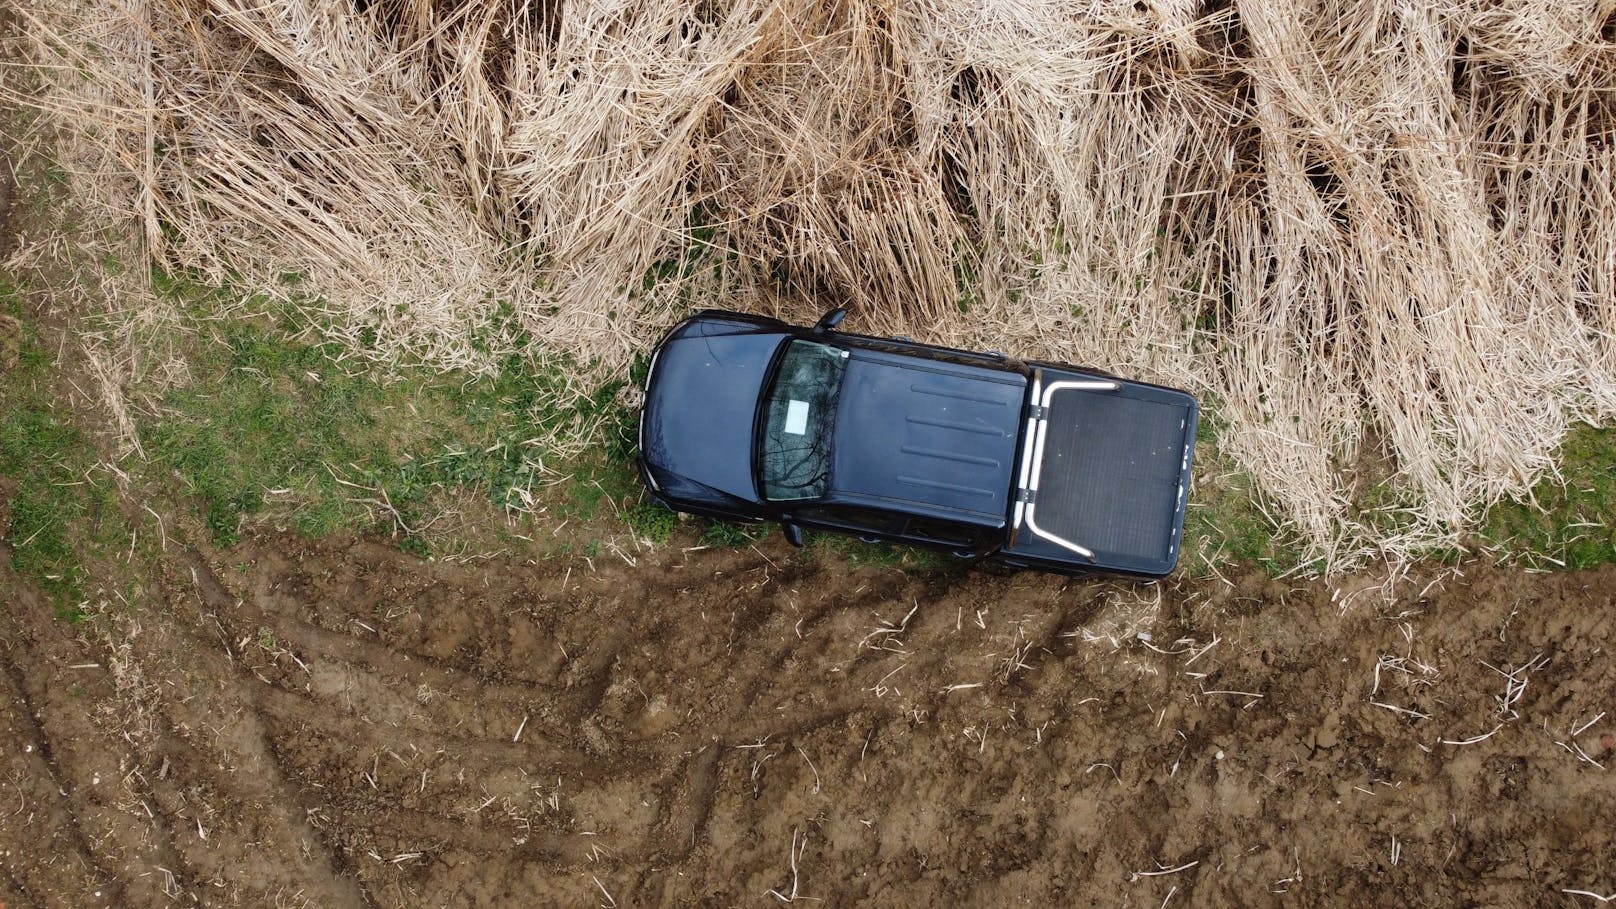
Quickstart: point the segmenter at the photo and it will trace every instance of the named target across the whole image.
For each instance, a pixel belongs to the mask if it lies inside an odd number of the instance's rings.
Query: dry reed
[[[567,355],[593,375],[620,369],[650,338],[691,307],[722,304],[804,319],[833,304],[857,307],[856,327],[1099,365],[1197,389],[1226,424],[1220,445],[1255,476],[1279,519],[1337,565],[1369,550],[1401,551],[1453,537],[1480,507],[1541,478],[1570,422],[1616,415],[1616,2],[1529,0],[1090,0],[911,0],[130,0],[75,4],[22,0],[23,50],[49,83],[38,101],[87,136],[85,192],[138,225],[153,258],[273,290],[290,271],[319,293],[334,333],[452,365],[481,368],[521,342],[536,357]],[[1389,476],[1393,502],[1365,493]]]

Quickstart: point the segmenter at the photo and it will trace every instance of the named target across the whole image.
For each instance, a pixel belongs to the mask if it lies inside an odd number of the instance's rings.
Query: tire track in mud
[[[559,773],[588,781],[597,780],[600,770],[586,750],[541,743],[547,721],[529,723],[521,743],[461,729],[465,722],[431,716],[432,707],[388,680],[439,686],[463,694],[455,706],[462,710],[479,702],[484,683],[466,672],[429,665],[409,655],[387,652],[374,644],[270,614],[231,594],[203,560],[193,554],[189,565],[198,590],[211,614],[234,640],[249,640],[254,629],[266,628],[303,649],[299,668],[275,670],[254,661],[249,648],[238,648],[232,657],[259,717],[269,731],[269,740],[301,741],[299,748],[277,752],[277,762],[307,790],[324,790],[332,781],[353,785],[367,777],[359,761],[399,752],[453,762],[460,774],[475,777],[503,767],[526,768],[535,775]],[[358,691],[319,685],[317,676],[326,668],[362,680]],[[352,816],[351,805],[363,800],[337,795],[325,806]],[[497,694],[489,700],[528,703],[509,696],[509,686],[493,683],[485,686]],[[475,840],[483,832],[462,823],[455,828]],[[622,772],[639,772],[641,762],[625,759]],[[368,783],[373,791],[380,791],[374,762]],[[371,804],[364,810],[410,812]],[[417,813],[402,824],[402,830],[424,815]],[[521,729],[516,718],[502,729]],[[358,654],[357,666],[342,658]],[[434,691],[433,703],[447,703]]]
[[[286,560],[267,560],[247,571],[239,596],[194,552],[182,564],[201,607],[174,631],[192,641],[193,667],[213,680],[228,679],[202,714],[179,702],[161,705],[177,775],[151,782],[152,803],[178,821],[162,833],[165,863],[186,885],[219,873],[199,838],[182,825],[194,812],[179,788],[200,785],[215,792],[213,809],[257,817],[325,847],[315,870],[293,863],[279,873],[314,874],[312,892],[339,893],[338,900],[375,902],[415,860],[388,856],[448,854],[467,853],[512,866],[535,861],[562,870],[651,862],[658,867],[685,861],[705,843],[721,791],[759,791],[752,748],[764,743],[776,757],[819,735],[835,747],[865,746],[895,714],[867,692],[896,657],[857,646],[860,634],[885,623],[940,625],[937,615],[910,620],[916,603],[938,597],[935,585],[891,572],[872,574],[856,586],[817,584],[814,575],[760,556],[732,555],[699,576],[651,577],[612,570],[552,600],[534,601],[530,592],[550,579],[468,595],[478,576],[436,569],[429,585],[438,610],[468,604],[470,626],[488,628],[519,605],[549,610],[544,631],[565,657],[542,679],[509,664],[516,651],[492,649],[451,627],[460,647],[449,651],[423,637],[400,649],[401,634],[340,592],[295,580]],[[645,812],[615,806],[604,829],[585,837],[604,815],[569,805],[541,816],[510,778],[513,770],[525,778],[560,777],[590,800],[639,787],[657,795]],[[682,732],[643,721],[653,705],[652,678],[662,682]],[[498,806],[477,812],[484,780],[500,776]],[[621,583],[638,588],[641,603],[590,591]],[[835,664],[833,688],[811,684],[803,673]],[[723,687],[692,690],[676,678],[726,678]],[[403,557],[389,553],[371,567],[385,575]],[[639,611],[633,624],[608,618],[631,604]],[[410,592],[388,591],[401,608],[414,608]],[[625,895],[657,890],[641,876]],[[211,724],[211,741],[191,743],[203,723]],[[282,816],[265,818],[265,805],[291,806]],[[660,646],[669,637],[682,642],[677,655]],[[312,624],[310,614],[349,631]],[[708,618],[694,623],[691,610],[706,610]],[[265,632],[274,647],[254,646]]]
[[[3,863],[12,882],[37,905],[81,906],[92,892],[102,897],[91,904],[121,906],[127,898],[124,883],[91,842],[79,819],[91,809],[78,785],[67,778],[59,761],[57,743],[45,725],[53,719],[54,711],[48,713],[41,697],[58,681],[56,668],[36,652],[35,642],[19,622],[25,614],[49,611],[45,605],[4,570],[0,583],[19,594],[0,613],[0,662],[11,709],[4,711],[10,747],[22,744],[24,749],[11,758],[22,766],[14,769],[20,804],[14,816],[27,808],[27,794],[21,790],[22,782],[30,777],[46,781],[46,804],[36,806],[48,812],[49,818],[37,818],[37,811],[29,817],[57,830],[53,836],[40,836],[40,840],[65,841],[74,858],[81,862],[94,876],[81,885],[89,892],[54,892],[46,887],[47,899],[34,894],[35,888],[15,876],[11,862]],[[0,556],[9,561],[9,547],[0,547]],[[82,743],[71,740],[64,745],[70,751]],[[34,794],[37,800],[40,787],[34,786]]]
[[[284,616],[273,615],[260,604],[244,598],[231,605],[214,604],[216,609],[227,609],[259,628],[268,630],[281,641],[329,659],[367,668],[392,677],[402,683],[427,686],[445,695],[523,704],[538,698],[554,697],[558,685],[528,681],[515,682],[486,680],[459,668],[446,665],[440,660],[417,653],[403,653],[382,641],[369,641],[352,634],[337,632]],[[241,621],[232,624],[241,631]]]
[[[681,667],[692,673],[707,673],[733,649],[744,647],[747,659],[732,672],[727,694],[708,710],[706,742],[611,722],[612,747],[602,750],[598,741],[607,699],[651,701],[634,679],[634,672],[663,670],[654,642],[680,625],[680,618],[650,609],[638,624],[587,622],[589,604],[621,605],[583,592],[569,601],[542,604],[553,611],[551,632],[558,641],[584,626],[593,632],[583,650],[567,657],[556,683],[510,684],[511,668],[479,656],[471,670],[458,652],[451,661],[312,625],[297,616],[326,611],[325,607],[299,600],[312,593],[334,596],[299,576],[290,557],[270,558],[246,571],[244,596],[234,595],[195,553],[189,563],[204,600],[232,638],[243,640],[262,627],[295,651],[304,675],[287,668],[280,677],[258,665],[253,672],[265,721],[281,736],[346,734],[343,755],[311,749],[291,760],[301,780],[318,786],[365,776],[365,752],[453,753],[441,762],[475,778],[515,766],[535,775],[559,774],[579,786],[607,786],[618,780],[653,778],[658,807],[649,818],[612,837],[617,860],[678,861],[701,842],[725,764],[740,762],[737,747],[760,741],[782,743],[846,720],[862,708],[856,699],[825,705],[819,698],[758,709],[796,647],[831,615],[876,597],[884,601],[912,599],[919,587],[901,575],[878,578],[872,589],[821,591],[805,583],[802,571],[771,569],[767,558],[742,558],[704,578],[636,579],[650,602],[677,601],[731,588],[736,577],[749,577],[758,600],[735,610],[724,630],[725,639],[702,663]],[[496,738],[488,728],[457,732],[413,718],[400,721],[388,679],[470,693],[497,706],[529,706],[536,690],[548,697],[545,710],[525,713],[525,737],[545,736],[544,747]],[[419,827],[433,839],[475,853],[510,847],[508,835],[455,817],[387,804],[387,793],[371,791],[368,802],[333,800],[335,823],[370,831]],[[332,714],[333,689],[309,682],[323,665],[371,679],[355,702]],[[441,601],[481,604],[472,608],[508,611],[510,590],[461,595],[462,588],[440,568],[431,587]],[[564,865],[582,862],[586,846],[552,829],[543,849]],[[474,797],[470,788],[434,786],[436,802]],[[407,614],[416,610],[409,593],[390,592],[393,607]],[[367,618],[366,631],[384,640],[397,635],[384,624]],[[369,577],[374,566],[364,557],[353,572]],[[635,649],[651,646],[650,658]]]
[[[631,631],[627,625],[616,624],[597,630],[582,650],[573,655],[553,634],[545,640],[563,658],[547,680],[534,678],[520,666],[508,666],[509,658],[479,646],[477,656],[457,660],[425,652],[409,632],[383,626],[379,629],[350,615],[346,623],[366,627],[378,640],[365,640],[350,631],[337,631],[291,617],[288,613],[313,611],[298,597],[306,579],[284,558],[253,567],[247,596],[235,599],[235,610],[248,624],[267,629],[280,639],[318,657],[371,670],[409,684],[424,685],[437,694],[485,703],[494,702],[520,710],[518,715],[554,715],[557,722],[577,723],[593,712],[612,681],[610,671]],[[216,590],[220,609],[231,598],[215,575],[209,585]],[[402,593],[398,598],[413,616],[417,591]],[[549,609],[553,604],[542,599],[528,605],[529,610]],[[494,661],[498,673],[476,664]]]
[[[254,565],[242,596],[232,598],[215,574],[209,586],[221,592],[220,608],[225,601],[234,603],[232,611],[300,646],[343,661],[369,667],[403,681],[426,684],[452,695],[474,694],[480,698],[521,703],[534,698],[551,697],[564,685],[555,672],[549,680],[512,674],[497,679],[463,661],[425,652],[409,640],[412,635],[372,616],[342,615],[342,631],[294,615],[330,611],[315,607],[319,599],[332,595],[282,558]],[[402,591],[390,595],[395,602],[409,605],[409,616],[423,591]],[[356,626],[364,628],[373,638],[363,638],[351,630]],[[192,566],[204,564],[193,553]],[[557,654],[565,651],[552,640]]]
[[[515,860],[579,863],[589,860],[589,836],[528,828],[514,823],[509,830],[497,830],[475,827],[433,813],[403,808],[335,808],[329,813],[332,822],[348,830],[363,830],[378,838],[394,838],[402,847],[421,848],[436,842],[436,849],[423,848],[423,851],[440,851],[451,848],[488,856],[510,857]]]
[[[562,832],[529,829],[518,836],[459,818],[389,804],[371,776],[369,797],[353,781],[364,776],[365,753],[422,752],[444,757],[460,777],[476,780],[514,766],[535,777],[559,774],[576,784],[595,785],[650,772],[650,755],[618,748],[605,762],[565,727],[569,718],[588,714],[611,684],[610,671],[626,634],[599,634],[566,670],[571,684],[547,689],[555,716],[527,718],[525,728],[512,723],[504,728],[524,730],[522,743],[471,732],[463,734],[415,721],[371,722],[372,707],[387,714],[388,683],[367,685],[360,702],[333,710],[333,692],[294,691],[257,668],[245,671],[244,684],[255,685],[258,711],[279,738],[314,738],[342,744],[335,756],[305,745],[297,756],[280,758],[306,788],[333,791],[332,782],[347,783],[348,795],[336,794],[320,810],[331,818],[330,830],[346,842],[358,831],[385,838],[388,831],[410,830],[453,849],[484,855],[511,851],[572,865],[585,861],[589,844]],[[302,650],[298,659],[312,668],[327,663],[357,674],[428,684],[427,679],[450,691],[472,694],[459,703],[462,709],[484,691],[497,692],[493,700],[529,705],[530,700],[511,696],[512,689],[526,696],[528,686],[484,681],[475,672],[439,665],[417,653],[399,652],[266,611],[245,598],[233,596],[200,556],[193,553],[188,565],[203,601],[231,639],[247,639],[255,628],[265,628]],[[433,783],[435,800],[476,802],[474,787]],[[616,853],[633,858],[644,849],[617,847]],[[250,655],[238,652],[235,659],[246,667]]]
[[[132,642],[153,649],[140,655],[149,666],[162,666],[168,653],[186,654],[185,675],[213,680],[203,690],[145,705],[162,732],[140,749],[138,780],[154,802],[187,826],[168,825],[166,849],[181,870],[175,878],[225,883],[247,904],[289,893],[333,905],[373,905],[365,892],[346,870],[342,859],[307,821],[307,807],[300,785],[293,785],[276,747],[274,733],[264,723],[244,666],[215,618],[211,628],[203,620],[214,605],[200,573],[190,573],[202,601],[191,622],[181,621],[190,610],[177,609],[158,640],[137,635]],[[251,833],[232,837],[229,830],[209,829],[213,816],[245,827]],[[170,589],[168,600],[177,607],[187,600],[180,591]]]
[[[194,554],[190,563],[202,596],[233,638],[248,641],[256,628],[295,648],[296,669],[280,668],[278,675],[259,665],[254,672],[264,687],[260,693],[265,715],[282,728],[301,725],[320,729],[327,735],[361,736],[378,751],[407,734],[412,747],[426,741],[428,750],[453,750],[483,766],[532,766],[537,771],[565,773],[593,783],[603,779],[597,756],[584,744],[578,744],[570,726],[592,709],[611,681],[608,671],[620,648],[621,634],[599,636],[576,662],[580,667],[571,686],[489,681],[468,670],[446,667],[431,658],[308,624],[264,609],[245,598],[233,597],[207,565]],[[613,754],[615,767],[605,778],[643,771],[648,757],[632,745]],[[332,713],[317,708],[335,700],[351,701]],[[463,714],[468,705],[477,705],[476,723],[470,725]],[[497,723],[489,719],[489,704],[504,708]],[[502,737],[520,731],[522,742]]]
[[[185,817],[186,799],[167,775],[169,760],[164,756],[160,768],[151,751],[164,755],[189,746],[182,737],[166,737],[154,749],[142,750],[112,716],[92,716],[83,709],[91,697],[77,678],[63,678],[63,668],[102,674],[104,665],[86,659],[94,653],[86,648],[83,656],[73,661],[50,656],[49,650],[61,651],[66,641],[32,641],[14,627],[0,627],[5,640],[4,675],[17,716],[28,720],[22,729],[5,729],[9,742],[29,744],[23,754],[47,784],[43,796],[59,806],[51,818],[62,818],[72,842],[71,856],[96,871],[96,879],[71,888],[57,881],[29,899],[36,905],[119,906],[177,897],[200,886],[210,876],[198,873],[184,853],[186,837],[175,833],[169,816]],[[13,621],[33,610],[49,611],[25,597],[6,618]],[[37,625],[59,635],[67,626],[54,617]],[[142,810],[132,825],[120,809],[135,806]],[[65,689],[72,703],[62,705],[55,693]],[[83,819],[94,820],[96,831],[85,832]],[[29,820],[48,824],[34,812]],[[54,838],[39,830],[41,842]],[[198,759],[197,767],[211,762]]]
[[[795,851],[809,898],[992,905],[1010,888],[1046,905],[1101,892],[1145,904],[1243,905],[1282,881],[1305,901],[1374,902],[1369,877],[1433,906],[1490,892],[1509,905],[1600,881],[1613,789],[1544,736],[1596,716],[1616,674],[1594,659],[1610,652],[1608,615],[1574,611],[1548,581],[1499,637],[1508,606],[1471,606],[1467,591],[1343,619],[1323,586],[1237,608],[1182,585],[1142,589],[1017,575],[931,576],[793,564],[788,553],[716,552],[688,562],[670,548],[589,574],[563,564],[428,565],[380,547],[271,538],[169,566],[162,633],[130,640],[149,672],[162,726],[137,752],[164,864],[194,891],[242,856],[228,841],[251,841],[274,858],[217,902],[273,905],[271,881],[316,880],[306,891],[329,903],[387,906],[605,903],[603,888],[621,905],[754,904],[791,889]],[[1377,658],[1413,654],[1442,665],[1430,702],[1443,721],[1417,727],[1363,701]],[[1493,725],[1500,676],[1475,661],[1514,667],[1542,650],[1552,660],[1532,673],[1520,720],[1484,743],[1460,749],[1430,743]],[[1128,628],[1140,608],[1160,641],[1083,645],[1074,630]],[[360,895],[331,895],[298,856],[301,848]],[[1198,861],[1168,880],[1133,876],[1142,869]],[[1388,830],[1406,850],[1399,866],[1383,861]],[[1189,641],[1216,646],[1189,666]],[[1616,591],[1616,571],[1586,583]],[[1216,688],[1264,693],[1249,701]],[[1415,687],[1385,695],[1406,704]]]

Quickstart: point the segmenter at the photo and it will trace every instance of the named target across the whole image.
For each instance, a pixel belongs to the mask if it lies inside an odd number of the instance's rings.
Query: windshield
[[[847,352],[824,344],[800,339],[790,341],[766,395],[759,452],[762,495],[774,501],[813,499],[824,495],[828,490],[833,428],[837,398],[840,390]]]

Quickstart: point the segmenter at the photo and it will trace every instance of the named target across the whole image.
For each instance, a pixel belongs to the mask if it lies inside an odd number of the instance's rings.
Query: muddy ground
[[[1616,798],[1611,737],[1616,731],[1616,570],[1534,575],[1478,565],[1341,584],[1276,582],[1260,576],[1148,586],[1023,574],[852,568],[830,555],[799,556],[775,541],[739,550],[695,549],[694,537],[625,557],[423,562],[382,541],[265,535],[218,553],[171,548],[134,601],[71,625],[8,573],[0,575],[0,901],[6,906],[768,906],[791,900],[819,905],[1589,905],[1616,890]]]

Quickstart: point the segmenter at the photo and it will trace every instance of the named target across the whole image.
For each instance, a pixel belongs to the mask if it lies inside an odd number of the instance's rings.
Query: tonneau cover
[[[1036,491],[1029,496],[1036,514],[1020,521],[1007,555],[1027,555],[1147,575],[1167,574],[1176,564],[1188,489],[1190,461],[1197,416],[1196,403],[1188,394],[1156,386],[1045,368],[1040,373],[1041,387],[1054,389],[1040,418],[1046,422],[1040,461],[1036,462]]]

